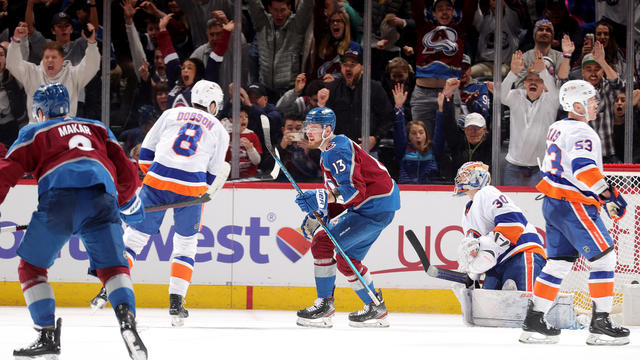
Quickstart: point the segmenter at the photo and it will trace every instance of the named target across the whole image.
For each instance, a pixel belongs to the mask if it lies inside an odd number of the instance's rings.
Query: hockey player
[[[191,100],[194,107],[179,107],[166,110],[147,134],[142,144],[139,157],[139,166],[145,174],[140,196],[145,206],[159,205],[189,200],[200,196],[208,191],[212,193],[223,186],[230,169],[229,164],[224,161],[229,144],[229,135],[216,116],[223,106],[223,92],[216,83],[201,79],[192,87]],[[169,284],[169,312],[173,326],[182,326],[189,312],[183,306],[183,299],[186,295],[193,271],[195,254],[197,249],[197,235],[200,228],[202,205],[193,205],[174,209],[175,233],[173,237],[173,248]],[[148,242],[151,236],[157,233],[162,223],[165,211],[157,211],[148,213],[143,222],[126,228],[124,234],[124,241],[131,268],[136,257]],[[104,290],[91,302],[94,307],[104,307]]]
[[[38,181],[39,202],[17,251],[20,258],[18,273],[27,306],[39,335],[33,344],[13,352],[15,357],[32,358],[43,356],[54,360],[60,352],[61,318],[55,320],[55,302],[53,290],[47,281],[47,273],[57,257],[60,250],[72,235],[80,236],[88,254],[90,265],[106,288],[120,326],[122,336],[132,359],[147,359],[147,351],[136,330],[135,315],[135,299],[124,250],[120,217],[131,223],[142,221],[144,210],[135,192],[138,185],[138,175],[135,166],[130,162],[111,131],[98,121],[65,116],[69,110],[69,95],[64,85],[56,83],[42,86],[33,95],[33,114],[39,122],[23,127],[5,158],[0,159],[0,203],[24,173],[32,173]]]
[[[533,225],[528,222],[521,210],[508,196],[490,184],[489,166],[481,162],[467,162],[460,167],[455,180],[454,195],[467,195],[470,199],[466,206],[462,216],[462,225],[465,236],[460,246],[459,257],[460,270],[467,272],[472,280],[479,280],[481,275],[485,274],[483,288],[493,290],[506,289],[532,292],[534,281],[545,264],[546,256],[541,239]]]
[[[321,107],[312,109],[307,115],[302,128],[309,140],[309,147],[322,150],[320,164],[325,182],[324,188],[307,191],[297,197],[295,202],[306,215],[301,226],[304,236],[312,240],[311,251],[313,256],[317,298],[312,306],[297,312],[299,326],[331,327],[335,310],[333,292],[337,268],[347,279],[352,288],[364,303],[364,309],[349,314],[350,325],[357,327],[388,327],[387,310],[380,291],[375,294],[381,304],[375,305],[368,293],[344,258],[334,254],[334,246],[329,237],[313,214],[314,210],[322,214],[332,235],[358,271],[374,294],[375,290],[368,268],[361,263],[367,252],[383,230],[391,223],[395,213],[400,207],[399,189],[382,164],[368,154],[346,136],[332,133],[337,121],[334,113],[330,108]]]
[[[614,292],[614,270],[617,262],[612,240],[599,214],[600,208],[603,203],[608,215],[615,220],[621,218],[626,213],[626,202],[614,187],[607,184],[602,171],[601,139],[586,122],[595,119],[598,106],[597,93],[593,86],[584,80],[574,80],[564,83],[559,92],[560,103],[570,116],[549,126],[546,143],[546,153],[542,166],[543,177],[536,188],[545,195],[542,208],[546,224],[548,262],[535,282],[533,299],[529,304],[520,341],[527,343],[556,343],[559,339],[560,330],[549,326],[544,318],[556,297],[563,279],[570,271],[575,260],[580,254],[590,262],[589,291],[594,304],[587,343],[591,345],[620,345],[628,343],[629,330],[614,323],[610,317]]]

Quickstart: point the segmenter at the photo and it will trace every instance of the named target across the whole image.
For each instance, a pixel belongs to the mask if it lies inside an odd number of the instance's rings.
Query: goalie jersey
[[[229,135],[217,118],[211,114],[191,107],[179,107],[166,110],[160,117],[146,136],[142,144],[139,156],[139,165],[142,171],[146,173],[143,184],[159,190],[167,190],[180,195],[198,197],[207,191],[224,160],[229,144]]]
[[[400,207],[400,201],[399,190],[395,182],[388,173],[385,167],[356,144],[344,135],[336,135],[328,144],[326,150],[322,152],[320,164],[323,174],[326,190],[331,191],[336,188],[341,195],[337,203],[328,204],[331,218],[349,208],[353,209],[363,214],[372,213],[379,213],[385,211],[397,211]]]
[[[602,163],[601,142],[599,136],[587,123],[567,118],[550,125],[546,141],[546,152],[542,167],[542,180],[538,183],[537,188],[540,192],[552,198],[596,206],[600,208],[599,194],[609,187],[604,179]]]
[[[487,185],[478,191],[472,200],[467,203],[462,219],[462,226],[466,237],[478,237],[499,232],[510,241],[509,247],[496,259],[499,264],[517,253],[527,251],[537,253],[546,258],[546,254],[540,237],[535,227],[528,222],[521,210],[509,197],[493,186]]]

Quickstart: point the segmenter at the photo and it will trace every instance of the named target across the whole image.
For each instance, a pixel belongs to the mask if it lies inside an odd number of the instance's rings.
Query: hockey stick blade
[[[459,272],[451,270],[439,268],[431,265],[423,247],[415,234],[412,230],[408,230],[404,233],[417,254],[421,262],[426,273],[430,276],[441,279],[464,284],[468,287],[473,285],[473,280],[470,279],[466,273]]]
[[[274,158],[277,157],[279,158],[279,154],[277,150],[273,148],[273,144],[271,143],[270,132],[270,123],[268,118],[265,114],[260,115],[261,123],[263,129],[263,133],[266,147],[269,152]],[[272,170],[269,175],[273,179],[277,179],[280,169],[279,165],[277,161],[275,161],[274,166]]]
[[[205,203],[212,199],[210,193],[206,193],[201,196],[197,198],[190,200],[186,201],[167,204],[150,206],[145,208],[145,212],[150,212],[163,210],[194,205]],[[19,231],[27,229],[28,225],[14,225],[0,228],[0,233],[11,232]]]

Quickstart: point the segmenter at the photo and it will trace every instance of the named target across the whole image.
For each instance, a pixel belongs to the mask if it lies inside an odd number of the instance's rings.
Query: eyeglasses
[[[338,23],[343,23],[345,22],[341,19],[330,19],[329,22],[329,24],[335,24],[333,23],[340,24]]]

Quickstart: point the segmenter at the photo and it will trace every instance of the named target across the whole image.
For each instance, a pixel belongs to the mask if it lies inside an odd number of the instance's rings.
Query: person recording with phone
[[[320,180],[321,176],[319,167],[320,151],[316,149],[310,149],[308,139],[306,139],[302,131],[303,125],[303,119],[300,115],[293,113],[284,114],[284,124],[282,128],[282,138],[277,147],[282,162],[291,174],[295,181],[300,182],[316,182]],[[281,173],[277,180],[287,182],[285,175]]]

